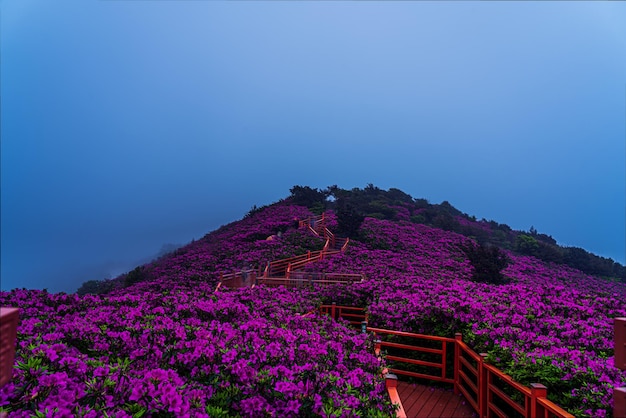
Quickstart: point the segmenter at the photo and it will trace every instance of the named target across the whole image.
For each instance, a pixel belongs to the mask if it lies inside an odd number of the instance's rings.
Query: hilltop
[[[26,412],[56,406],[78,414],[67,399],[75,399],[86,417],[89,408],[122,416],[139,412],[223,416],[263,416],[263,410],[284,416],[312,416],[329,413],[365,416],[386,416],[390,411],[368,337],[320,315],[305,315],[324,302],[366,307],[371,325],[448,337],[459,331],[477,352],[488,352],[490,360],[523,384],[538,382],[548,386],[551,399],[578,416],[599,416],[610,413],[612,387],[626,384],[626,374],[613,366],[612,318],[626,315],[626,287],[621,264],[586,253],[581,263],[572,257],[584,250],[559,247],[552,238],[536,231],[514,231],[504,225],[463,214],[445,201],[437,206],[394,189],[384,191],[370,185],[363,189],[343,190],[333,186],[323,191],[295,185],[288,197],[272,205],[253,209],[241,220],[222,227],[193,242],[113,280],[85,283],[80,293],[94,292],[83,296],[19,290],[0,293],[0,304],[23,308],[18,359],[23,365],[16,373],[16,384],[0,390],[0,406],[10,401]],[[348,249],[305,267],[312,272],[365,274],[363,283],[296,289],[257,287],[215,292],[221,273],[264,267],[268,262],[322,249],[325,240],[299,225],[298,221],[324,212],[328,227],[339,236],[350,237]],[[108,384],[89,383],[88,375],[102,376]]]
[[[199,277],[214,282],[220,271],[230,271],[246,265],[262,265],[274,259],[298,254],[297,247],[317,249],[312,242],[294,244],[300,237],[289,243],[287,239],[281,240],[280,250],[271,252],[259,250],[264,246],[269,248],[279,247],[275,244],[268,244],[261,241],[272,235],[285,232],[293,228],[293,218],[303,218],[310,214],[320,214],[324,211],[330,211],[337,216],[337,232],[350,237],[355,241],[376,246],[367,235],[367,230],[358,230],[366,218],[390,221],[396,224],[408,222],[462,235],[483,246],[494,246],[519,256],[529,256],[545,262],[568,266],[587,274],[626,282],[626,267],[611,259],[595,255],[581,248],[559,246],[554,238],[531,227],[529,231],[514,230],[507,225],[463,213],[446,201],[439,204],[431,204],[426,199],[414,198],[398,189],[392,188],[386,191],[369,184],[363,189],[343,190],[334,185],[322,190],[301,186],[294,186],[289,197],[273,204],[258,209],[255,205],[243,219],[222,227],[200,239],[161,257],[154,262],[139,266],[132,271],[117,278],[113,282],[130,284],[153,279],[162,275],[184,279]],[[101,281],[91,281],[84,284],[78,293],[97,293],[108,290],[112,284]],[[271,211],[281,207],[287,220],[280,221]],[[184,272],[171,272],[166,265],[184,267]],[[219,247],[224,245],[236,248],[235,253],[230,253]],[[248,234],[242,237],[236,235],[241,233]],[[256,214],[260,219],[252,219]]]

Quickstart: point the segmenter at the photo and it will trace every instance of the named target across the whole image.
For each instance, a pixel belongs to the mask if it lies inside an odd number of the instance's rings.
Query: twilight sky
[[[229,1],[93,0],[0,0],[1,164],[1,290],[23,287],[73,292],[83,281],[115,276],[151,259],[166,244],[184,244],[242,216],[254,205],[261,206],[287,196],[293,184],[322,188],[335,184],[346,189],[373,184],[384,189],[394,187],[435,204],[446,200],[463,212],[526,230],[532,226],[564,245],[577,246],[624,263],[626,231],[626,2]]]

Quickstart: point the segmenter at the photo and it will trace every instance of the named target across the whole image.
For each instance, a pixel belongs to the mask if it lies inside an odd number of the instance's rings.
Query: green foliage
[[[358,239],[360,241],[367,245],[369,249],[376,250],[391,250],[391,247],[387,241],[379,236],[369,229],[364,229],[359,232]]]
[[[235,386],[227,386],[225,387],[220,387],[218,391],[209,399],[206,408],[207,414],[212,417],[239,417],[239,414],[232,410],[232,405],[236,404],[241,398],[240,389]]]
[[[255,205],[253,205],[253,206],[249,211],[244,217],[244,218],[248,218],[253,216],[257,213],[262,211],[263,209],[267,207],[268,206],[264,206],[258,207]]]
[[[364,211],[366,211],[366,216],[373,217],[379,219],[393,219],[398,211],[388,206],[388,203],[383,200],[375,200],[370,203],[364,207]]]
[[[147,409],[139,404],[135,402],[129,402],[131,403],[126,403],[124,406],[124,410],[134,418],[140,418],[146,414],[147,413]]]
[[[93,295],[108,293],[113,287],[113,282],[109,280],[90,280],[83,283],[79,288],[76,293],[80,296],[88,294],[95,294]]]
[[[134,269],[128,273],[126,275],[124,281],[126,287],[130,286],[139,282],[143,282],[146,278],[144,274],[144,268],[143,266],[139,266]]]
[[[305,206],[311,209],[316,208],[320,213],[324,211],[326,207],[326,200],[328,196],[328,192],[322,191],[306,186],[295,185],[290,190],[291,195],[290,197],[292,204]]]
[[[394,201],[396,205],[397,204],[406,203],[411,203],[413,202],[413,198],[411,196],[396,188],[391,188],[387,191],[387,195],[389,199]]]
[[[340,198],[337,203],[336,215],[338,224],[337,228],[339,235],[345,235],[351,238],[354,238],[358,236],[358,231],[365,217],[357,211],[354,206],[347,202],[344,198]]]
[[[534,255],[544,261],[548,262],[559,263],[559,264],[563,263],[563,251],[559,246],[547,243],[542,241],[538,241],[538,249]]]
[[[444,230],[451,231],[457,231],[459,228],[459,223],[455,220],[453,216],[449,214],[444,212],[445,213],[440,213],[433,218],[432,221],[433,226]]]
[[[461,248],[474,268],[472,277],[473,281],[494,284],[502,284],[507,282],[507,279],[503,276],[501,272],[510,262],[506,254],[497,247],[480,244],[469,244]]]
[[[518,352],[512,353],[499,347],[493,347],[488,353],[487,361],[497,366],[514,380],[528,387],[533,383],[540,383],[548,388],[548,399],[577,416],[587,416],[579,407],[579,401],[573,395],[571,388],[576,387],[574,391],[582,394],[586,408],[593,409],[602,409],[606,407],[589,387],[598,383],[598,377],[590,369],[584,370],[578,370],[572,374],[571,370],[576,369],[570,362],[548,356],[532,357],[523,352]]]
[[[414,206],[419,209],[427,208],[430,207],[430,204],[427,199],[420,198],[416,198],[415,200],[414,198]]]
[[[536,255],[539,249],[539,245],[536,239],[531,236],[523,234],[517,235],[515,248],[519,252],[526,255]]]

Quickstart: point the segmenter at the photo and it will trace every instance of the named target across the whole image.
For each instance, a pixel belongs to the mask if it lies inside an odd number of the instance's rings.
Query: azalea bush
[[[69,295],[19,290],[0,294],[0,305],[17,304],[22,308],[14,380],[0,391],[0,406],[13,417],[48,416],[155,416],[232,416],[253,417],[276,416],[389,416],[393,410],[387,399],[378,359],[372,354],[372,340],[328,318],[306,313],[314,310],[315,299],[281,289],[256,288],[214,294],[210,286],[172,286],[168,291],[119,294],[106,297]]]

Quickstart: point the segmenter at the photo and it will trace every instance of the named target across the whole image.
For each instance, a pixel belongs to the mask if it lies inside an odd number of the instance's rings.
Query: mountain
[[[341,323],[310,312],[323,303],[366,307],[371,326],[451,337],[461,332],[464,341],[522,384],[541,383],[547,386],[550,399],[580,417],[610,415],[612,388],[626,385],[626,374],[615,367],[613,360],[613,318],[626,316],[626,286],[611,273],[603,277],[545,258],[551,250],[558,261],[571,261],[570,252],[535,231],[523,232],[463,214],[445,201],[437,206],[394,189],[385,191],[369,185],[364,189],[343,190],[333,185],[324,191],[295,185],[290,196],[274,204],[251,210],[245,217],[115,279],[98,283],[95,294],[71,295],[21,290],[0,293],[0,305],[22,308],[15,383],[0,390],[0,407],[7,402],[21,412],[57,407],[69,414],[87,413],[88,408],[121,417],[125,414],[216,416],[262,416],[265,410],[280,416],[316,416],[325,413],[387,417],[390,411],[375,357],[371,353],[373,340]],[[337,251],[303,267],[305,273],[364,274],[363,282],[322,287],[314,284],[295,289],[260,287],[216,290],[221,274],[262,269],[274,260],[319,252],[326,242],[308,226],[323,212],[324,226],[338,238],[350,238],[345,251]],[[584,268],[609,268],[601,262],[584,264]]]

